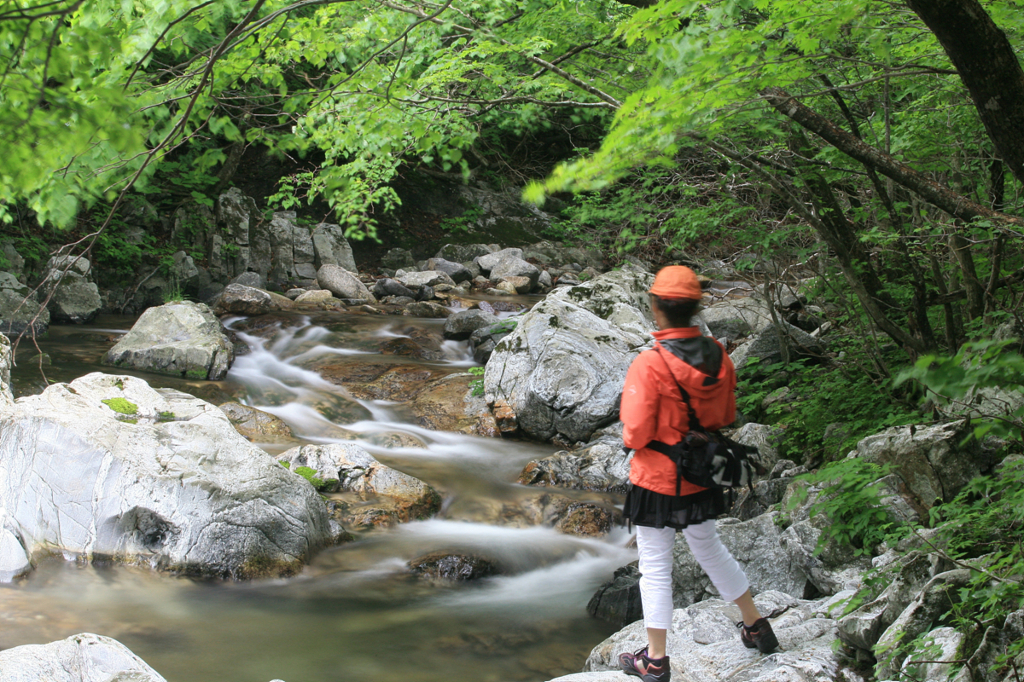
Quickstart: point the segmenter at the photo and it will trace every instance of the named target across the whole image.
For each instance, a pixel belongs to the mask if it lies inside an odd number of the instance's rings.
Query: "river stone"
[[[23,645],[0,652],[0,682],[167,682],[164,678],[122,644],[111,638],[89,633],[83,633],[43,645]]]
[[[497,265],[502,261],[508,258],[522,259],[523,253],[522,249],[516,248],[508,248],[478,256],[472,260],[485,272],[488,273]]]
[[[242,578],[293,573],[332,538],[325,506],[311,486],[237,433],[221,409],[179,391],[154,389],[136,377],[92,373],[67,384],[52,384],[43,393],[19,399],[0,419],[0,504],[13,518],[30,552],[55,548],[87,558],[106,557],[191,575]]]
[[[797,563],[782,546],[780,541],[782,530],[778,525],[779,512],[772,512],[744,522],[728,518],[719,519],[716,527],[721,540],[744,570],[755,594],[771,590],[797,597],[803,596],[808,579]],[[673,551],[673,601],[677,609],[718,595],[717,591],[691,552],[683,534],[678,533]]]
[[[969,481],[994,464],[991,453],[982,450],[975,439],[961,445],[966,429],[962,421],[928,426],[893,427],[882,432],[865,438],[857,444],[857,453],[860,458],[876,464],[890,464],[923,506],[930,507],[937,501],[950,501]]]
[[[406,297],[413,300],[416,298],[416,293],[395,279],[385,278],[378,279],[374,285],[373,292],[377,297],[382,298],[390,296]]]
[[[50,258],[43,269],[43,279],[53,283],[59,279],[76,278],[89,279],[92,274],[91,264],[88,258],[69,255],[58,255]]]
[[[739,347],[730,354],[736,368],[741,369],[752,358],[758,358],[762,364],[780,363],[783,358],[781,343],[785,342],[791,360],[803,357],[819,359],[826,353],[823,341],[784,321],[780,321],[778,326],[773,325],[754,335],[752,339]]]
[[[227,373],[233,360],[233,346],[223,332],[220,323],[206,305],[185,301],[147,309],[134,325],[104,357],[103,364],[196,379],[222,380]]]
[[[478,309],[456,312],[448,317],[445,323],[443,334],[445,339],[458,340],[467,340],[476,330],[500,323],[500,319],[494,315]]]
[[[240,274],[231,280],[229,284],[236,284],[257,289],[263,289],[266,284],[263,277],[258,272],[247,271]]]
[[[416,317],[429,318],[446,318],[452,314],[450,309],[438,303],[431,301],[419,301],[407,305],[404,310],[404,314]]]
[[[401,522],[435,514],[440,508],[441,498],[435,490],[420,480],[382,464],[359,445],[352,443],[340,443],[325,445],[309,445],[293,448],[279,455],[279,461],[288,462],[292,471],[299,467],[308,467],[314,470],[316,477],[344,492],[354,492],[364,500],[371,500],[375,497],[386,497],[397,503],[401,509]]]
[[[268,314],[273,307],[272,299],[270,293],[263,290],[239,284],[229,284],[221,293],[214,307],[214,312],[219,315],[227,314],[254,315]]]
[[[339,265],[325,264],[317,272],[317,280],[321,289],[326,289],[339,299],[360,300],[376,304],[376,299],[362,282],[356,276]]]
[[[474,275],[470,271],[470,270],[460,263],[447,260],[438,256],[427,261],[427,269],[447,273],[455,283],[467,281],[471,281]]]
[[[396,274],[396,279],[407,288],[418,289],[422,287],[432,287],[439,284],[446,284],[454,286],[455,282],[447,273],[436,270],[429,270],[420,272],[407,272]]]
[[[767,592],[755,596],[755,603],[763,614],[779,613],[769,619],[780,641],[780,650],[768,656],[746,648],[741,644],[735,622],[740,618],[736,606],[716,598],[674,611],[672,626],[667,635],[667,652],[671,659],[672,676],[676,679],[697,682],[832,682],[839,678],[840,658],[832,652],[835,622],[831,618],[835,608],[833,600],[803,601],[778,592]],[[647,644],[647,634],[642,620],[629,625],[594,648],[584,667],[585,672],[556,678],[557,682],[621,682],[625,679],[618,668],[619,653],[636,651]]]
[[[621,437],[604,437],[574,451],[561,451],[547,457],[529,462],[521,472],[517,482],[524,485],[551,486],[583,490],[624,493],[628,487],[629,468],[632,457],[624,452]]]
[[[48,307],[52,321],[79,324],[85,324],[90,322],[95,318],[102,306],[102,301],[100,297],[97,285],[82,278],[66,278],[56,288],[49,301]]]
[[[251,442],[266,443],[285,442],[294,440],[294,436],[289,426],[279,417],[252,407],[233,402],[221,404],[220,409],[224,412],[238,433]]]
[[[499,261],[491,268],[489,276],[491,280],[507,280],[511,278],[525,277],[529,279],[529,286],[527,291],[537,286],[540,273],[537,267],[520,258],[508,257]]]
[[[409,568],[420,577],[433,583],[440,584],[453,584],[477,580],[497,574],[497,568],[493,562],[485,558],[471,555],[435,552],[412,560],[408,564]]]
[[[312,242],[315,252],[315,264],[318,269],[326,264],[338,265],[352,273],[356,273],[357,269],[352,249],[344,234],[344,229],[339,225],[324,223],[319,223],[312,232]]]
[[[557,291],[519,318],[518,327],[496,346],[487,364],[485,375],[485,392],[489,404],[508,406],[524,433],[544,441],[559,434],[570,442],[587,441],[595,430],[613,421],[618,413],[618,403],[626,371],[635,356],[652,338],[645,332],[652,328],[641,310],[629,305],[645,297],[652,278],[651,274],[625,269],[602,277],[589,288],[576,287],[577,293]]]
[[[615,570],[612,580],[602,585],[587,604],[587,611],[593,617],[611,623],[620,628],[643,618],[642,606],[639,585],[640,575],[637,562],[635,562]]]
[[[313,304],[322,303],[326,303],[332,300],[333,296],[331,292],[326,290],[319,290],[307,291],[298,296],[295,300],[296,303],[308,303]]]
[[[48,308],[41,307],[35,295],[33,295],[30,288],[20,283],[10,272],[0,272],[0,333],[16,336],[27,330],[30,334],[43,335],[49,327],[50,315]]]

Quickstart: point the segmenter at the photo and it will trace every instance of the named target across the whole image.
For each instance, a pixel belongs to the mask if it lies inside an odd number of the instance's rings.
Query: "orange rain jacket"
[[[632,363],[627,373],[620,408],[624,445],[635,450],[630,469],[630,480],[633,484],[661,494],[675,495],[677,477],[675,464],[665,455],[645,447],[653,439],[670,445],[680,442],[689,429],[689,418],[686,404],[682,401],[676,381],[685,388],[702,426],[711,431],[732,423],[735,418],[735,393],[736,379],[734,366],[723,347],[721,363],[717,376],[711,377],[680,359],[667,349],[643,351]],[[654,336],[659,342],[674,339],[691,339],[702,337],[698,327],[687,327],[655,331]],[[685,480],[681,481],[680,495],[692,494],[705,489]],[[720,347],[717,341],[708,339]]]

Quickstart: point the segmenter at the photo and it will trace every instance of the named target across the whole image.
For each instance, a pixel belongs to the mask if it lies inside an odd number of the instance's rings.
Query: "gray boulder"
[[[33,568],[31,559],[15,522],[5,510],[0,507],[0,583],[8,583],[21,576],[28,574]]]
[[[961,445],[966,428],[962,421],[928,426],[894,427],[863,439],[857,444],[857,457],[879,464],[890,464],[909,489],[925,507],[931,507],[936,500],[949,501],[973,478],[979,475],[994,464],[993,454],[979,447],[975,439]]]
[[[499,250],[496,245],[474,244],[465,245],[459,244],[446,244],[436,253],[435,258],[443,259],[459,263],[471,262],[476,258]]]
[[[220,294],[213,308],[214,312],[219,315],[229,314],[250,315],[260,315],[269,312],[273,307],[273,301],[269,292],[259,289],[239,284],[229,284]]]
[[[418,289],[424,287],[433,287],[443,283],[454,287],[455,282],[447,273],[437,270],[428,270],[420,272],[410,272],[398,273],[395,278],[406,287]]]
[[[704,320],[714,337],[720,339],[724,338],[733,341],[764,330],[771,326],[772,320],[768,306],[761,298],[754,296],[744,298],[727,300],[715,303],[702,310],[700,315]]]
[[[355,274],[357,269],[352,249],[344,234],[344,230],[340,225],[321,223],[314,228],[311,236],[315,254],[315,264],[318,269],[326,264],[338,265]]]
[[[296,214],[292,211],[280,211],[274,213],[269,225],[271,268],[267,278],[277,283],[296,279],[316,279],[317,268],[314,264],[315,259],[314,246],[309,229],[296,223]]]
[[[753,423],[747,423],[732,433],[731,438],[744,445],[758,449],[756,454],[750,457],[755,460],[767,471],[771,472],[780,459],[777,444],[781,435],[780,429],[771,426]]]
[[[763,365],[783,361],[783,348],[788,349],[789,359],[793,360],[802,357],[817,359],[824,355],[826,348],[823,341],[781,320],[779,325],[768,327],[753,336],[751,340],[737,348],[730,356],[737,369],[741,369],[751,358],[758,358]]]
[[[416,317],[429,318],[447,318],[452,314],[450,309],[439,303],[431,301],[418,301],[405,305],[404,314]]]
[[[111,638],[89,633],[83,633],[43,645],[24,645],[0,651],[0,682],[167,682],[164,678],[122,644]]]
[[[262,289],[267,285],[264,279],[258,272],[248,271],[240,274],[231,280],[229,284],[236,284],[257,289]]]
[[[631,360],[651,339],[648,332],[654,328],[642,311],[631,304],[645,299],[653,276],[636,270],[626,269],[598,278],[589,288],[579,287],[555,292],[520,318],[517,328],[497,345],[488,361],[485,376],[486,401],[497,409],[513,413],[518,427],[532,437],[545,440],[560,435],[572,442],[587,441],[594,431],[615,420],[623,381]]]
[[[528,288],[532,289],[537,286],[539,280],[540,272],[537,267],[520,258],[511,257],[509,258],[504,258],[494,265],[490,271],[490,280],[504,280],[521,277],[528,278],[530,283]]]
[[[803,596],[807,583],[807,577],[799,564],[781,544],[782,529],[778,526],[779,512],[771,512],[747,521],[726,518],[718,519],[717,530],[724,544],[744,570],[750,583],[752,592],[756,594],[772,590],[796,597]],[[690,550],[682,533],[677,535],[673,553],[673,602],[679,608],[719,595]]]
[[[472,260],[486,273],[490,273],[493,268],[506,259],[522,259],[523,255],[522,249],[516,248],[507,248],[498,251],[478,256]]]
[[[312,487],[237,433],[221,409],[179,391],[154,389],[136,377],[92,373],[67,384],[53,384],[41,394],[22,398],[0,415],[0,504],[11,515],[28,552],[58,549],[87,558],[107,557],[185,574],[242,578],[293,573],[331,538],[325,506]]]
[[[12,243],[8,241],[5,241],[0,244],[0,265],[4,259],[7,264],[3,264],[3,268],[17,276],[22,274],[24,269],[25,263],[24,259]]]
[[[222,380],[227,373],[233,360],[233,346],[223,332],[220,323],[206,305],[189,302],[180,302],[147,309],[133,327],[104,357],[103,362],[109,365],[197,379]]]
[[[376,304],[376,299],[362,282],[356,276],[339,265],[325,264],[317,271],[316,276],[320,288],[328,290],[337,298],[351,300],[360,300]]]
[[[416,293],[398,281],[390,278],[383,278],[376,281],[373,288],[373,294],[377,297],[382,299],[389,296],[402,296],[412,299],[416,299]]]
[[[494,324],[474,330],[470,336],[470,347],[473,353],[474,360],[479,364],[486,364],[498,343],[512,332],[515,326],[507,321],[500,321]]]
[[[393,248],[384,255],[381,260],[382,266],[390,270],[396,270],[415,266],[415,259],[411,251],[400,248]]]
[[[270,227],[252,198],[246,195],[239,188],[230,188],[218,197],[216,208],[216,222],[220,229],[211,232],[209,238],[209,259],[211,275],[216,281],[226,281],[246,271],[254,271],[267,278],[271,268],[271,246]]]
[[[698,682],[830,682],[840,678],[841,659],[832,651],[835,624],[836,600],[803,601],[775,591],[756,595],[755,602],[762,614],[776,614],[769,619],[780,641],[780,650],[767,657],[741,645],[735,623],[738,612],[732,604],[716,599],[708,600],[674,612],[672,628],[668,633],[667,653],[671,657],[672,678]],[[636,651],[647,644],[647,636],[643,621],[637,621],[616,633],[593,649],[584,667],[584,672],[556,678],[557,682],[623,682],[617,661],[619,653]]]
[[[428,260],[427,265],[427,270],[434,270],[444,272],[456,283],[472,280],[473,274],[465,266],[458,262],[454,262],[441,258],[433,258]]]
[[[478,329],[498,324],[501,320],[496,316],[480,309],[471,309],[457,312],[449,316],[446,321],[443,332],[444,338],[454,340],[467,340]]]
[[[90,322],[95,318],[102,306],[102,301],[96,284],[79,278],[66,279],[56,286],[48,306],[52,320],[58,322],[64,322],[76,324],[85,324]]]
[[[593,491],[625,493],[628,486],[629,468],[632,456],[625,453],[620,435],[606,435],[598,438],[584,446],[572,451],[561,451],[549,456],[529,462],[521,472],[518,482],[526,485],[549,486]]]
[[[612,580],[602,585],[587,604],[587,611],[591,616],[611,623],[620,628],[641,619],[643,615],[639,584],[640,575],[637,563],[635,562],[615,570]]]
[[[50,321],[50,314],[48,308],[41,308],[38,300],[29,287],[22,284],[9,272],[0,272],[0,334],[7,334],[16,336],[27,330],[36,335],[41,335],[46,332]]]

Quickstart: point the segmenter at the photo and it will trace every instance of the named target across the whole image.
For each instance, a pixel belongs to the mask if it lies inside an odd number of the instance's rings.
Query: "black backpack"
[[[667,456],[675,463],[677,471],[676,496],[680,493],[681,481],[685,478],[688,482],[706,488],[718,488],[731,489],[745,487],[752,489],[755,475],[763,475],[767,472],[760,464],[749,459],[748,454],[757,450],[741,444],[716,431],[709,431],[702,426],[691,404],[688,393],[675,378],[659,349],[659,355],[669,371],[680,392],[682,401],[686,404],[689,417],[689,429],[685,437],[678,443],[671,445],[655,440],[648,443],[646,447]]]

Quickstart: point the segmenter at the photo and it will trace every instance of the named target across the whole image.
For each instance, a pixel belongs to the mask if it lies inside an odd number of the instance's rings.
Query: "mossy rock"
[[[138,411],[138,406],[125,398],[118,397],[116,398],[106,399],[101,401],[117,413],[125,415],[135,415]]]

